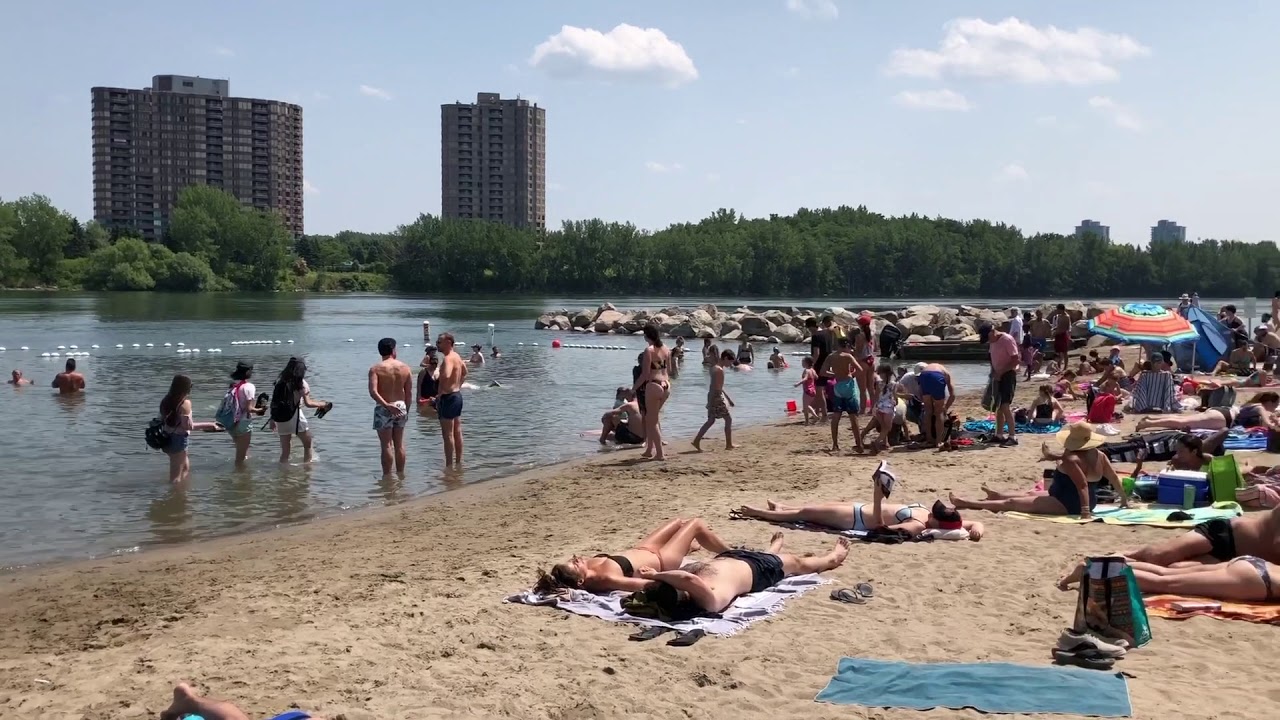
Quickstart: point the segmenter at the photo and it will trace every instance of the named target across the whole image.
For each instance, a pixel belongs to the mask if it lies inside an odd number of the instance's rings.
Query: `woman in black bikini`
[[[549,573],[541,573],[534,589],[539,593],[550,594],[562,589],[580,589],[600,593],[617,590],[633,592],[645,589],[652,582],[639,577],[639,569],[651,569],[658,572],[680,569],[685,557],[698,546],[718,555],[731,549],[700,519],[676,519],[668,522],[645,538],[636,546],[617,555],[600,554],[590,558],[574,554],[568,561],[554,565]]]
[[[1051,384],[1045,383],[1039,386],[1038,395],[1032,407],[1032,415],[1033,423],[1037,425],[1045,425],[1062,421],[1064,417],[1064,410],[1059,401],[1053,395],[1055,387]]]
[[[645,448],[641,456],[647,459],[664,460],[660,423],[662,408],[670,394],[670,387],[668,369],[671,365],[670,350],[663,346],[658,326],[648,323],[643,330],[643,334],[648,344],[640,364],[641,371],[633,386],[638,396],[644,398],[642,409],[645,428]]]
[[[1275,414],[1280,404],[1280,395],[1275,392],[1264,392],[1255,396],[1250,403],[1245,404],[1237,411],[1230,407],[1213,407],[1199,413],[1148,416],[1141,419],[1136,427],[1139,432],[1149,428],[1162,428],[1189,431],[1194,429],[1223,430],[1234,426],[1280,428]]]

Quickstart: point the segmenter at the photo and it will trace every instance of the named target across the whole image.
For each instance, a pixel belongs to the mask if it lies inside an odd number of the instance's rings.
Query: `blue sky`
[[[1151,224],[1168,217],[1188,227],[1188,236],[1280,240],[1273,202],[1280,188],[1280,144],[1275,135],[1280,79],[1280,3],[1265,0],[1061,1],[648,0],[644,2],[497,0],[481,3],[236,0],[210,5],[180,3],[4,0],[0,10],[0,198],[40,192],[83,219],[91,213],[90,87],[97,85],[146,87],[155,73],[229,77],[233,94],[288,100],[304,106],[307,232],[384,231],[439,209],[439,105],[490,91],[527,97],[548,108],[548,223],[595,216],[655,228],[730,207],[752,216],[840,204],[865,205],[876,211],[1001,220],[1031,231],[1069,231],[1086,216],[1110,224],[1114,240],[1145,243]]]

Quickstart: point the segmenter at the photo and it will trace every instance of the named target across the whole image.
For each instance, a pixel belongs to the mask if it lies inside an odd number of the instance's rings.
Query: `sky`
[[[231,0],[216,3],[0,0],[0,198],[39,193],[84,220],[91,216],[90,87],[147,87],[156,73],[229,78],[233,95],[291,101],[303,105],[306,232],[386,231],[440,209],[439,106],[489,92],[528,98],[547,109],[547,224],[596,217],[656,229],[731,208],[752,217],[818,207],[864,205],[875,212],[1003,221],[1029,232],[1070,232],[1084,218],[1101,220],[1117,242],[1145,243],[1155,222],[1170,218],[1187,227],[1189,238],[1280,240],[1273,202],[1280,189],[1280,143],[1276,137],[1280,80],[1280,3],[1272,0],[1036,0],[878,0],[491,0],[487,2]]]

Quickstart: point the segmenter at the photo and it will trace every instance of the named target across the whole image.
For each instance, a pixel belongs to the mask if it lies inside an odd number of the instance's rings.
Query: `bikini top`
[[[634,568],[632,563],[627,557],[619,555],[599,554],[595,558],[607,558],[616,563],[621,569],[624,576],[629,578],[634,576]]]
[[[1047,419],[1052,417],[1053,413],[1053,407],[1052,403],[1046,403],[1040,403],[1035,406],[1035,419]]]

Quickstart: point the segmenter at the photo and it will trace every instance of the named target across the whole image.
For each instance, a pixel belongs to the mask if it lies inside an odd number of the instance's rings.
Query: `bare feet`
[[[981,487],[982,492],[986,495],[987,499],[998,499],[999,496],[998,493],[992,490],[987,486],[984,483]]]
[[[846,538],[841,537],[837,541],[830,554],[833,563],[833,567],[837,567],[843,563],[849,554],[850,546],[850,541]]]
[[[740,446],[731,444],[727,444],[726,446],[726,450],[733,450],[738,448]]]
[[[1080,560],[1073,568],[1059,578],[1058,583],[1059,589],[1065,591],[1069,589],[1071,585],[1080,582],[1083,577],[1085,569],[1085,560]]]
[[[697,452],[703,452],[701,446],[701,438],[696,438],[691,443]]]
[[[196,715],[209,720],[248,720],[246,715],[229,703],[209,700],[201,697],[186,683],[179,683],[173,690],[174,701],[169,708],[161,712],[160,720],[179,720],[189,715]]]
[[[778,554],[782,552],[784,541],[784,537],[783,533],[779,531],[774,533],[771,538],[769,549],[770,553]]]
[[[742,505],[735,512],[741,516],[759,519],[760,517],[761,510],[748,505]]]

